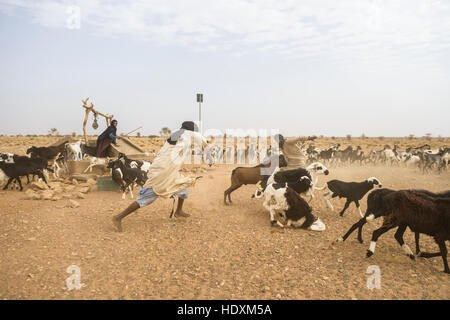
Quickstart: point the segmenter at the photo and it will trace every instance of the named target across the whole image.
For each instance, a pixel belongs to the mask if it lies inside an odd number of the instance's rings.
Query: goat
[[[60,166],[58,164],[59,159],[63,161],[66,160],[60,155],[64,155],[65,147],[57,147],[53,146],[49,147],[38,147],[32,146],[27,150],[26,154],[30,154],[30,158],[41,158],[49,162],[53,162],[53,174],[55,178],[59,177]]]
[[[404,162],[406,167],[410,167],[408,166],[413,165],[419,166],[421,160],[419,156],[406,153],[402,158]]]
[[[385,145],[382,155],[382,158],[386,164],[392,165],[394,162],[398,163],[400,159],[399,160],[398,153],[398,147],[396,144],[392,150],[388,145]]]
[[[151,166],[151,162],[144,161],[140,160],[133,160],[128,158],[125,154],[121,153],[120,153],[118,157],[118,159],[124,159],[125,163],[124,163],[126,167],[131,168],[137,168],[143,171],[148,172],[149,172]]]
[[[122,193],[122,199],[125,199],[126,191],[129,190],[131,199],[133,197],[133,185],[136,184],[142,187],[148,179],[147,172],[136,168],[127,168],[120,158],[113,161],[109,161],[107,168],[112,169],[112,176],[114,181],[121,187]]]
[[[47,167],[48,162],[46,160],[39,158],[34,159],[23,157],[16,163],[12,163],[0,162],[0,168],[7,177],[9,178],[7,183],[2,190],[6,190],[11,182],[14,180],[18,182],[21,191],[23,191],[23,187],[21,182],[20,177],[24,176],[28,176],[29,174],[38,175],[47,185],[47,182],[43,173],[43,169]]]
[[[334,147],[330,147],[329,149],[320,151],[320,152],[317,157],[319,159],[323,161],[330,161],[334,154],[336,150]]]
[[[423,233],[433,237],[440,249],[440,253],[421,253],[421,257],[428,258],[441,255],[444,266],[444,272],[450,274],[450,271],[447,260],[447,249],[445,243],[446,240],[450,240],[450,198],[433,197],[419,191],[409,190],[401,190],[389,194],[384,197],[385,204],[387,208],[385,212],[386,216],[381,227],[373,232],[371,243],[366,255],[368,257],[373,256],[375,249],[377,240],[383,234],[393,228],[398,227],[394,237],[404,250],[407,256],[414,260],[415,258],[409,246],[404,243],[403,234],[408,226],[414,233]],[[416,239],[416,245],[418,240]]]
[[[84,170],[84,173],[86,173],[89,169],[91,173],[92,171],[93,167],[99,165],[104,166],[108,164],[110,159],[107,157],[108,158],[103,158],[91,157],[89,158],[90,162],[89,166]]]
[[[84,158],[91,157],[96,157],[97,153],[97,147],[91,147],[85,144],[81,144],[80,149],[81,147],[82,154],[84,154]]]
[[[422,161],[422,170],[424,174],[425,172],[426,171],[431,170],[434,165],[437,169],[438,173],[441,173],[442,168],[444,167],[445,161],[443,155],[441,150],[438,154],[424,152],[418,154],[421,159]]]
[[[333,180],[329,181],[322,187],[316,190],[321,190],[325,189],[328,191],[324,193],[324,197],[329,208],[334,211],[333,205],[331,204],[330,199],[338,196],[340,198],[346,198],[346,202],[344,207],[340,213],[341,218],[344,213],[351,203],[354,202],[358,210],[361,217],[363,217],[360,207],[359,200],[361,200],[367,192],[371,190],[375,186],[382,187],[380,182],[376,177],[371,177],[362,182],[346,182],[338,180]]]
[[[81,144],[85,141],[82,139],[74,143],[65,143],[66,153],[69,158],[71,156],[75,161],[84,159],[83,158],[83,153],[81,148]]]
[[[48,176],[47,170],[48,171],[53,172],[53,170],[49,168],[48,167],[48,161],[44,159],[40,158],[29,158],[25,156],[13,155],[12,162],[19,166],[21,166],[25,168],[36,168],[36,170],[42,170],[42,172]],[[30,183],[29,174],[26,175],[27,179],[27,184],[29,184]],[[29,172],[34,176],[40,176],[39,174],[34,172]]]
[[[269,175],[264,174],[264,170],[271,170],[275,171],[276,167],[273,167],[274,159],[276,156],[278,159],[278,167],[287,167],[287,162],[283,154],[277,155],[272,155],[269,161],[264,162],[256,166],[252,167],[238,167],[233,170],[231,176],[231,185],[224,193],[224,204],[227,205],[227,196],[229,202],[232,203],[231,198],[231,193],[239,188],[243,185],[250,184],[256,184],[260,181],[263,188],[266,186]]]
[[[351,226],[344,236],[337,239],[338,242],[342,242],[346,240],[355,229],[358,228],[358,233],[357,238],[360,243],[363,243],[362,234],[362,228],[364,224],[377,218],[385,213],[386,209],[384,205],[383,197],[395,191],[387,188],[373,190],[368,196],[367,201],[367,207],[365,215],[358,222]]]
[[[312,213],[312,209],[308,204],[295,190],[288,186],[287,182],[283,187],[283,184],[274,184],[272,183],[267,186],[264,193],[265,199],[263,205],[270,214],[271,227],[276,223],[282,227],[291,226],[298,228],[320,231],[325,230],[325,226],[320,219],[315,217]],[[309,180],[309,184],[311,182],[308,177],[303,177],[305,180]]]
[[[363,243],[362,234],[362,227],[368,222],[376,219],[381,216],[385,216],[388,210],[387,206],[386,208],[384,197],[389,194],[396,191],[389,189],[384,188],[372,191],[368,196],[367,201],[367,209],[365,214],[363,218],[362,218],[349,229],[344,236],[337,239],[338,242],[345,241],[356,228],[358,228],[358,233],[357,238],[360,243]],[[450,191],[443,192],[439,193],[433,193],[429,191],[425,190],[410,190],[417,193],[422,193],[426,195],[431,197],[442,198],[450,198]],[[415,233],[416,249],[416,254],[420,256],[419,233]]]
[[[274,183],[278,183],[282,184],[289,183],[291,188],[293,188],[297,193],[301,194],[305,194],[306,196],[310,196],[310,202],[314,197],[314,190],[317,189],[316,186],[318,179],[318,174],[323,174],[328,175],[329,171],[324,165],[319,162],[315,162],[310,165],[305,169],[301,168],[282,171],[275,171],[269,179],[268,178],[267,184]],[[260,198],[262,193],[264,192],[264,187],[261,186],[255,193],[253,197]],[[306,176],[311,183],[304,183],[306,182],[301,178]]]
[[[0,161],[2,162],[11,163],[15,162],[13,160],[14,154],[8,153],[0,153]]]

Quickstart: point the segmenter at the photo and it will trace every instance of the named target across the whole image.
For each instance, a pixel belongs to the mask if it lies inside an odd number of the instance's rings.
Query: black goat
[[[58,177],[59,175],[60,166],[58,165],[58,161],[62,161],[64,166],[67,171],[67,166],[65,162],[65,156],[66,151],[65,146],[55,147],[57,146],[45,147],[38,147],[32,146],[27,150],[26,154],[30,154],[30,158],[40,158],[48,161],[49,162],[53,162],[54,178]]]
[[[337,197],[342,198],[346,198],[346,202],[344,207],[340,213],[340,216],[342,216],[351,203],[354,202],[359,211],[360,216],[363,217],[360,207],[359,200],[361,200],[367,192],[371,190],[375,186],[382,187],[380,182],[376,177],[372,177],[362,182],[346,182],[338,180],[333,180],[329,181],[322,187],[316,190],[321,190],[325,189],[328,191],[324,193],[325,200],[328,206],[332,211],[335,211],[330,201],[331,198]]]
[[[389,194],[395,192],[395,190],[388,189],[384,188],[384,189],[375,190],[371,192],[368,196],[367,201],[367,209],[364,217],[362,218],[351,227],[350,228],[343,237],[337,239],[338,242],[345,241],[356,228],[358,228],[358,233],[357,238],[360,243],[363,243],[362,234],[362,229],[364,225],[368,222],[378,218],[379,217],[384,216],[388,213],[388,209],[385,202],[384,197]],[[447,191],[439,193],[433,193],[429,191],[425,190],[409,190],[416,193],[421,193],[427,196],[437,198],[450,198],[450,191]],[[416,232],[415,234],[416,254],[421,257],[420,245],[419,242],[420,234]]]
[[[360,243],[363,243],[362,234],[362,228],[364,224],[377,218],[385,214],[387,209],[384,202],[383,198],[388,194],[396,191],[384,188],[372,191],[368,196],[367,201],[367,207],[365,215],[347,231],[345,235],[336,241],[345,241],[356,228],[358,228],[358,234],[357,238]]]
[[[24,176],[28,176],[30,174],[36,175],[40,177],[47,185],[47,182],[43,173],[43,169],[47,169],[47,161],[43,159],[38,158],[34,159],[23,157],[16,163],[10,163],[0,162],[0,169],[10,178],[2,190],[6,190],[11,182],[14,180],[18,182],[21,192],[23,188],[20,177]]]
[[[27,150],[26,154],[30,154],[31,159],[32,158],[41,158],[50,161],[57,159],[61,153],[64,153],[65,149],[64,147],[38,147],[32,146]]]
[[[443,260],[445,274],[450,272],[447,260],[447,249],[444,241],[450,240],[450,198],[435,197],[427,195],[419,190],[403,190],[390,193],[384,197],[385,204],[387,209],[385,218],[381,227],[373,232],[370,246],[367,252],[367,257],[373,256],[375,250],[376,242],[381,235],[393,228],[398,227],[394,237],[411,259],[415,258],[409,246],[404,243],[403,234],[408,226],[414,233],[423,233],[433,237],[440,249],[440,253],[421,253],[420,255],[425,258],[433,257],[440,255]]]

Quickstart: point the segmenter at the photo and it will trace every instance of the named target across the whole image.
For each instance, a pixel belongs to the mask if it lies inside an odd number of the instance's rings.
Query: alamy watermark
[[[67,6],[66,12],[67,16],[66,23],[66,27],[71,30],[76,29],[80,29],[81,27],[81,8],[78,6],[72,5],[68,7]]]
[[[371,265],[366,269],[366,274],[370,274],[370,275],[367,280],[367,288],[371,290],[376,289],[381,289],[381,271],[379,266],[375,265]]]
[[[267,164],[261,168],[262,173],[270,175],[279,164],[279,141],[275,138],[279,133],[279,129],[245,129],[228,129],[223,132],[217,129],[207,129],[202,136],[196,132],[192,136],[192,140],[186,143],[180,144],[181,148],[174,148],[171,155],[173,163],[196,164],[200,164],[205,163],[210,165],[215,164],[246,164],[255,165],[261,163]],[[207,145],[204,144],[203,137],[208,139]]]
[[[67,278],[66,279],[66,285],[69,290],[73,290],[74,289],[78,290],[81,289],[81,269],[76,265],[72,265],[67,268],[66,272],[70,274],[72,274]]]

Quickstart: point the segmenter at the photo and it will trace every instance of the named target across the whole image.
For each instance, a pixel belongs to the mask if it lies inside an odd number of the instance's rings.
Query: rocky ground
[[[314,212],[326,225],[326,231],[318,232],[270,227],[268,215],[262,207],[262,200],[249,199],[255,186],[245,186],[233,193],[233,206],[223,205],[223,191],[229,186],[230,174],[233,166],[218,166],[210,170],[199,170],[204,177],[192,190],[184,208],[193,216],[189,218],[168,219],[173,201],[161,199],[125,219],[123,224],[124,232],[119,234],[112,229],[111,217],[130,204],[131,199],[121,200],[120,192],[98,192],[92,182],[52,181],[49,189],[36,185],[28,186],[24,192],[7,190],[0,193],[0,298],[5,299],[450,299],[450,277],[443,273],[442,258],[409,260],[393,237],[394,231],[390,231],[379,239],[375,255],[369,259],[365,257],[370,234],[382,221],[366,227],[363,234],[366,243],[360,245],[353,234],[345,243],[334,243],[360,216],[352,205],[343,218],[329,211],[319,192],[312,204]],[[423,175],[406,168],[362,167],[332,168],[330,176],[320,178],[320,185],[327,180],[335,178],[360,181],[370,176],[377,176],[389,189],[422,188],[434,191],[450,189],[450,173]],[[81,290],[70,290],[66,287],[67,267],[77,265],[81,272]],[[366,268],[376,264],[381,270],[381,290],[368,290]],[[437,247],[431,238],[423,235],[421,243],[424,251],[436,251]],[[414,249],[413,234],[407,230],[404,240]],[[343,208],[344,200],[333,200],[337,209]],[[361,205],[365,211],[365,199]]]

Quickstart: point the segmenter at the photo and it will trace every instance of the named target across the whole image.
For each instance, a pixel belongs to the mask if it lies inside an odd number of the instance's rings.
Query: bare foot
[[[118,232],[122,232],[122,229],[121,220],[116,218],[115,216],[114,218],[112,218],[113,225],[114,225],[117,231]]]
[[[190,217],[190,214],[188,214],[183,211],[176,211],[174,215],[176,217],[183,217],[185,218]]]

